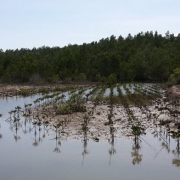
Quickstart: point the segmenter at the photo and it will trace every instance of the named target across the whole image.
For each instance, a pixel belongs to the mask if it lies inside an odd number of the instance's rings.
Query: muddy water
[[[166,136],[166,132],[162,130],[161,135],[156,133],[160,131],[157,129],[147,132],[147,136],[142,136],[139,149],[134,147],[134,141],[131,139],[119,139],[115,138],[114,140],[95,142],[91,140],[86,141],[69,138],[70,139],[65,139],[61,135],[56,141],[55,136],[56,134],[54,130],[44,126],[39,127],[35,127],[29,122],[21,118],[21,126],[18,126],[17,132],[12,122],[5,121],[9,116],[8,112],[18,106],[22,107],[26,104],[32,102],[39,96],[35,96],[30,98],[15,98],[0,100],[0,113],[4,115],[0,119],[1,126],[0,131],[2,137],[0,140],[0,179],[5,180],[55,180],[59,179],[68,180],[115,180],[119,179],[128,180],[149,180],[156,179],[160,180],[179,179],[180,173],[180,168],[173,164],[173,160],[178,158],[176,146],[177,146],[177,141]]]

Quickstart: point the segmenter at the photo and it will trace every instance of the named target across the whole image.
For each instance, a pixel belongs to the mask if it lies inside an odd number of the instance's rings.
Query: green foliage
[[[63,115],[70,114],[76,112],[86,112],[86,108],[83,104],[75,103],[66,103],[68,104],[60,105],[58,108],[56,114],[59,115]]]
[[[29,82],[33,84],[38,85],[42,83],[43,81],[39,74],[37,73],[33,74],[29,77]]]
[[[49,83],[58,83],[59,81],[59,77],[56,73],[56,75],[52,75],[52,76],[47,78],[46,81]]]
[[[76,81],[78,81],[82,82],[87,81],[87,78],[85,73],[79,73],[75,78]]]
[[[97,81],[103,84],[107,83],[106,82],[106,78],[103,76],[102,76],[98,73],[96,76]]]
[[[67,104],[63,105],[62,105],[58,107],[56,114],[58,115],[62,115],[71,114],[72,112],[72,110],[71,110],[69,105]]]
[[[52,48],[44,46],[39,48],[12,50],[0,51],[0,80],[4,82],[12,82],[17,83],[28,82],[36,84],[48,82],[49,83],[58,83],[60,80],[65,83],[71,83],[71,81],[97,81],[104,84],[107,82],[110,85],[116,82],[145,81],[165,81],[169,78],[172,71],[180,66],[179,57],[180,59],[180,36],[175,36],[167,32],[164,37],[156,32],[141,32],[133,37],[130,33],[125,39],[121,36],[117,37],[113,36],[99,40],[100,41],[81,45],[69,45],[62,48],[58,47],[54,47]],[[179,83],[179,79],[173,76],[169,79],[174,83]]]
[[[171,131],[172,135],[173,140],[174,139],[176,139],[180,138],[180,130],[177,131],[179,132]]]
[[[140,136],[142,134],[141,129],[141,127],[136,125],[134,125],[130,128],[132,129],[132,134],[135,136]]]
[[[116,84],[117,80],[117,78],[116,74],[112,73],[114,74],[110,74],[107,80],[107,85],[111,85],[110,86],[114,84]]]
[[[70,98],[67,102],[68,103],[59,106],[56,113],[57,115],[60,114],[60,115],[69,114],[76,112],[86,112],[86,108],[84,104],[84,102],[80,95],[78,94],[72,94]]]
[[[20,92],[19,90],[18,95],[20,95],[24,96],[24,97],[29,95],[30,93],[30,91],[26,89],[20,89]]]
[[[168,81],[168,84],[169,86],[172,85],[180,84],[180,68],[175,68],[177,69],[174,69],[172,75],[171,73],[170,77]]]

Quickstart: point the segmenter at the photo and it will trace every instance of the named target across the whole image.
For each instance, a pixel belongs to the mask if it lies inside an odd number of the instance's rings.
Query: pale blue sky
[[[0,49],[6,50],[7,49],[14,49],[40,47],[44,45],[50,47],[57,46],[62,47],[69,44],[76,44],[89,43],[93,41],[98,41],[103,38],[109,37],[114,34],[117,38],[121,34],[124,38],[130,33],[134,35],[142,31],[158,31],[158,33],[164,35],[168,30],[176,35],[180,32],[180,0],[0,0]]]

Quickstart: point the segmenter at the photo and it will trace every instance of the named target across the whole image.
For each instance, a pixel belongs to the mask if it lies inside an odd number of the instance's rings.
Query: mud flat
[[[139,126],[142,134],[146,134],[148,132],[152,131],[158,127],[164,128],[166,127],[171,134],[171,131],[178,132],[180,126],[180,119],[178,115],[175,119],[168,109],[160,109],[165,106],[171,108],[168,102],[164,103],[162,99],[160,99],[156,101],[155,100],[153,105],[145,107],[130,107],[130,109],[133,113],[133,118],[127,114],[126,109],[121,105],[114,105],[113,107],[112,124],[108,124],[109,120],[108,118],[110,113],[111,107],[107,104],[102,104],[94,106],[93,102],[89,101],[85,104],[87,111],[84,113],[75,113],[68,115],[55,115],[55,110],[53,113],[53,109],[50,110],[52,114],[51,118],[44,118],[43,122],[45,122],[50,126],[59,126],[57,130],[61,136],[67,139],[70,138],[78,139],[82,139],[86,134],[87,139],[92,139],[96,141],[103,140],[109,140],[113,137],[122,138],[126,138],[131,139],[135,137],[132,133],[132,126],[135,125]],[[86,125],[87,127],[84,132],[83,129],[85,119],[89,120]],[[38,109],[34,113],[38,112],[42,110]],[[48,113],[50,116],[50,112]]]
[[[179,98],[173,99],[169,98],[171,97],[169,92],[173,92],[176,90],[169,90],[167,91],[162,90],[159,92],[161,95],[161,97],[155,100],[151,100],[151,103],[148,103],[148,105],[142,106],[127,105],[107,102],[108,101],[101,101],[97,102],[86,99],[83,102],[86,112],[67,113],[66,115],[61,114],[57,114],[57,105],[53,104],[42,106],[38,105],[33,108],[27,105],[23,110],[21,107],[21,111],[17,109],[11,113],[14,118],[18,119],[18,112],[22,114],[25,118],[29,118],[34,125],[40,126],[43,124],[52,127],[56,132],[60,136],[66,138],[82,139],[84,136],[87,139],[92,139],[96,141],[103,140],[108,140],[116,137],[119,138],[134,138],[133,127],[137,127],[141,134],[145,134],[149,131],[152,131],[158,127],[162,127],[166,128],[169,134],[178,133],[180,128],[180,107]],[[19,87],[17,86],[9,86],[5,88],[12,91]],[[30,86],[24,86],[24,90],[26,88],[29,90],[34,87]],[[39,88],[49,88],[53,89],[54,87],[47,86],[45,87],[39,86]],[[113,98],[113,90],[111,93]],[[1,91],[2,89],[5,87],[1,87]],[[40,98],[41,100],[44,98]]]

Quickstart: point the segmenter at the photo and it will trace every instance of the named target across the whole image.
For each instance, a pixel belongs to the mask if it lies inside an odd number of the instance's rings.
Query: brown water
[[[8,112],[18,106],[24,106],[24,103],[30,103],[38,97],[36,96],[29,98],[14,98],[6,100],[0,100],[0,113],[4,115],[0,119],[1,126],[0,131],[2,137],[0,140],[0,180],[55,180],[59,179],[66,180],[115,180],[119,179],[126,180],[150,180],[154,179],[161,180],[178,180],[180,176],[180,167],[173,164],[175,158],[180,160],[178,156],[177,141],[166,136],[166,132],[163,130],[159,133],[160,129],[156,129],[148,132],[146,136],[141,136],[141,141],[139,149],[134,148],[134,141],[131,139],[119,139],[115,138],[114,143],[106,141],[95,142],[91,140],[85,142],[82,140],[72,139],[74,138],[64,139],[62,135],[56,140],[54,130],[44,126],[36,127],[27,120],[26,122],[22,117],[16,132],[16,127],[13,122],[5,121],[9,116]]]

